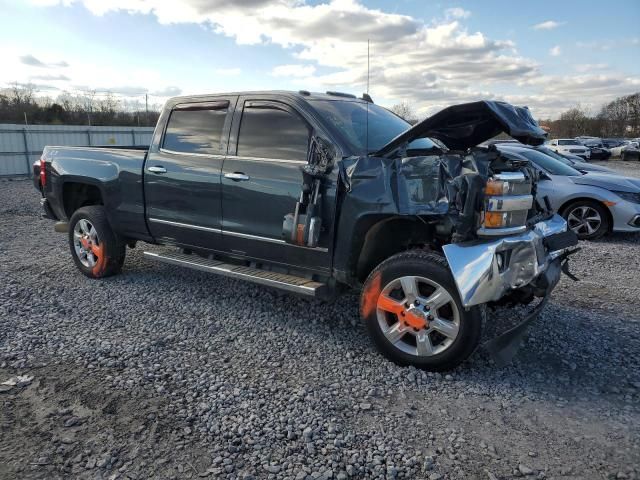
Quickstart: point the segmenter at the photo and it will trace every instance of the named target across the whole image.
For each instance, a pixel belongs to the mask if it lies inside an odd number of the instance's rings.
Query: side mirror
[[[303,168],[306,172],[313,176],[321,175],[329,171],[335,161],[336,153],[335,147],[327,140],[314,134],[311,139],[308,164]]]

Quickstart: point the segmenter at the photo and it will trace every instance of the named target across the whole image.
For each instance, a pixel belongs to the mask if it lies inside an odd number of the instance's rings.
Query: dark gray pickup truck
[[[67,232],[72,257],[80,272],[94,279],[120,272],[127,248],[140,241],[177,247],[175,251],[145,252],[147,258],[326,299],[352,288],[361,290],[361,315],[371,337],[382,353],[397,363],[433,370],[451,369],[468,357],[479,343],[486,306],[531,302],[536,297],[542,298],[518,326],[487,345],[496,356],[509,356],[529,322],[537,315],[557,281],[576,240],[561,217],[554,215],[545,199],[536,197],[537,172],[524,161],[504,159],[497,149],[475,147],[503,131],[524,143],[539,145],[546,137],[526,109],[499,102],[484,101],[450,107],[412,127],[365,95],[362,99],[336,92],[321,94],[302,92],[250,92],[173,98],[167,103],[155,129],[149,149],[102,147],[45,147],[41,160],[34,165],[34,180],[46,217],[57,220],[56,230]]]

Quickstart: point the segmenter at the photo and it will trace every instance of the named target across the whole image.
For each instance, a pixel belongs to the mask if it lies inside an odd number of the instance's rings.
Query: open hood
[[[382,156],[391,152],[405,143],[421,138],[428,137],[434,138],[439,140],[452,150],[466,150],[494,137],[503,132],[523,143],[531,145],[540,145],[546,140],[547,134],[535,121],[526,107],[517,107],[504,102],[492,101],[480,101],[470,103],[451,106],[420,122],[395,138],[374,155]]]

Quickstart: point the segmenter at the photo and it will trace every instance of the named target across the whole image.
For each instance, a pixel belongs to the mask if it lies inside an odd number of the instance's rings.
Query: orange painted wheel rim
[[[81,219],[75,224],[73,234],[74,248],[76,255],[83,266],[90,268],[93,273],[97,275],[102,271],[106,258],[104,252],[104,246],[100,240],[97,230],[89,220],[85,219]]]
[[[449,348],[458,336],[460,324],[460,312],[456,303],[451,294],[440,284],[424,277],[412,276],[404,276],[391,281],[384,288],[380,289],[376,304],[376,314],[382,333],[393,346],[411,355],[422,356],[431,356],[441,353]]]

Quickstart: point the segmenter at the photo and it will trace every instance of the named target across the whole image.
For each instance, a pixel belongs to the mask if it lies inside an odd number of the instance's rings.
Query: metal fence
[[[39,158],[45,146],[49,145],[66,146],[129,145],[149,145],[153,131],[152,127],[79,126],[36,125],[30,126],[11,124],[0,124],[0,176],[31,175],[31,164]]]

